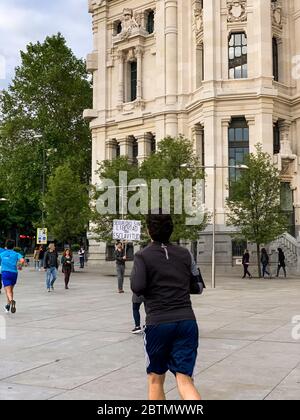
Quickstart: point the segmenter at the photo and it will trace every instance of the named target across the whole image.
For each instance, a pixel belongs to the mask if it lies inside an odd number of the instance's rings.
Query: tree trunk
[[[260,257],[260,244],[256,244],[257,246],[257,258],[258,274],[259,278],[263,277],[262,276],[261,270]]]

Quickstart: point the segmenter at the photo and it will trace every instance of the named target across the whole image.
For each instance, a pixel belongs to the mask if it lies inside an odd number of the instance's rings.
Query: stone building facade
[[[194,140],[195,149],[205,165],[227,166],[242,163],[244,156],[260,142],[265,150],[273,156],[274,164],[281,170],[283,204],[290,218],[291,230],[285,241],[296,248],[300,227],[300,0],[102,0],[89,0],[89,10],[93,19],[94,50],[88,55],[87,66],[94,79],[94,98],[93,109],[85,111],[84,115],[90,122],[93,140],[93,183],[98,182],[95,173],[97,162],[124,154],[141,162],[150,153],[162,138],[181,134]],[[217,202],[216,211],[217,233],[216,258],[220,263],[231,264],[235,252],[226,222],[225,201],[228,194],[227,184],[237,175],[236,170],[217,169]],[[198,244],[198,258],[209,263],[211,244],[211,227],[207,227]],[[213,205],[213,172],[207,168],[206,205],[210,211]],[[91,259],[104,259],[104,245],[99,245],[91,239]]]

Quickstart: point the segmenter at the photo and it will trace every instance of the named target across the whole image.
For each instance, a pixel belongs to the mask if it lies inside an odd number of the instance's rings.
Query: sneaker
[[[13,299],[11,302],[11,313],[14,314],[16,313],[16,303]]]
[[[142,332],[142,331],[141,327],[136,327],[131,331],[133,335],[134,334],[138,334]]]
[[[51,286],[51,290],[54,291],[54,286]]]
[[[7,304],[4,308],[6,313],[9,313],[10,311],[10,304]]]
[[[51,291],[51,289],[47,289],[48,293],[52,292]]]
[[[121,294],[125,293],[124,290],[119,290],[118,293]]]

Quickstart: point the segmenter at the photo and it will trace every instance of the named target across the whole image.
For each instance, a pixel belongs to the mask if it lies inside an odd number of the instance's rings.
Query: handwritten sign
[[[116,240],[136,241],[140,241],[141,233],[141,222],[139,221],[127,220],[114,220],[113,225],[113,239]]]

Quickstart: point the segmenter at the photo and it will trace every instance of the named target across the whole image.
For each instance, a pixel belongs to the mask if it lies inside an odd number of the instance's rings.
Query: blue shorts
[[[19,273],[13,272],[4,271],[3,273],[2,271],[2,282],[4,287],[15,286],[17,282],[18,274]]]
[[[199,340],[199,333],[196,321],[190,320],[171,323],[155,325],[146,327],[144,337],[147,362],[147,374],[153,373],[159,375],[163,375],[169,370],[175,375],[179,373],[192,377],[194,371],[197,355]]]

